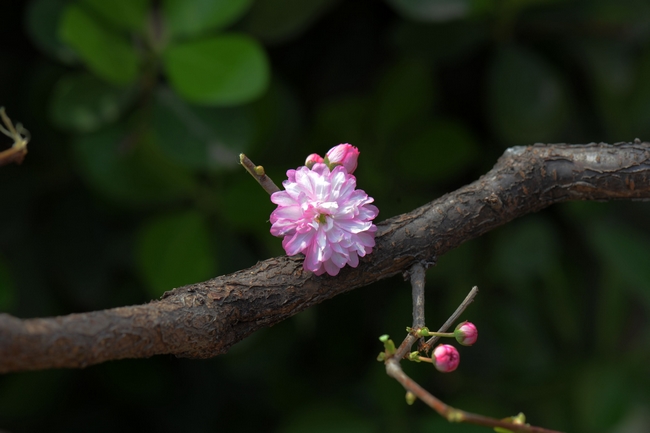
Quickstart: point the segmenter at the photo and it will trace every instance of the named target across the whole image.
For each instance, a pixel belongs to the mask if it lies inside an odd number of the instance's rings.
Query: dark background
[[[51,316],[147,302],[170,289],[241,269],[282,253],[281,241],[269,235],[268,217],[273,207],[265,193],[237,163],[237,153],[245,152],[280,184],[286,170],[302,164],[306,156],[348,141],[361,149],[357,184],[374,198],[382,219],[406,212],[485,174],[507,147],[542,142],[615,142],[650,138],[650,7],[646,1],[460,0],[298,0],[166,1],[38,0],[3,2],[0,12],[0,104],[33,135],[24,164],[0,167],[0,310],[22,318]],[[456,372],[442,375],[426,364],[407,364],[404,369],[437,396],[456,407],[499,418],[524,412],[531,423],[569,432],[650,432],[650,256],[649,209],[644,203],[567,203],[515,221],[442,257],[427,274],[427,324],[434,329],[445,320],[474,284],[482,290],[463,318],[478,324],[480,337],[476,346],[461,349],[461,365]],[[411,319],[409,285],[397,277],[332,299],[241,342],[227,354],[211,360],[184,360],[169,356],[111,362],[87,368],[0,375],[0,428],[12,432],[215,431],[337,432],[477,432],[490,430],[447,423],[420,402],[407,407],[402,389],[375,360],[384,332],[400,341]],[[245,46],[231,46],[233,35]]]

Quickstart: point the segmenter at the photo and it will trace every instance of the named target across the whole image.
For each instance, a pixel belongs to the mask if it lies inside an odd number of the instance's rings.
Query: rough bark
[[[317,276],[303,270],[301,258],[283,257],[271,258],[239,272],[175,289],[165,294],[162,299],[147,304],[50,318],[20,319],[0,313],[0,372],[57,368],[77,368],[117,359],[149,357],[158,354],[173,354],[181,357],[206,358],[225,353],[230,346],[261,328],[271,326],[311,306],[342,293],[406,271],[416,262],[430,263],[457,246],[513,219],[557,203],[572,200],[650,199],[650,143],[636,143],[573,145],[538,145],[508,149],[491,171],[472,183],[416,209],[378,224],[376,250],[364,258],[356,269],[344,268],[337,277]]]

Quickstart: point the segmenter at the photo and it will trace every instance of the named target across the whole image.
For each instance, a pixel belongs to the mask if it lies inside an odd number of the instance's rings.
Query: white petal
[[[372,223],[371,222],[356,220],[358,219],[350,219],[338,220],[338,218],[335,222],[336,225],[343,230],[354,234],[362,232],[367,230],[371,227]]]

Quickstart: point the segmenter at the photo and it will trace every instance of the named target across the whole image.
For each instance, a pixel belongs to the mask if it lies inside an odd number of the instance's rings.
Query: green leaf
[[[94,131],[117,120],[132,101],[135,93],[132,87],[116,87],[88,73],[74,73],[63,76],[56,84],[52,93],[49,110],[51,119],[56,126],[77,132],[87,132]]]
[[[260,96],[266,89],[269,79],[269,67],[266,55],[262,47],[253,39],[244,35],[229,34],[222,36],[168,46],[163,58],[166,72],[173,88],[183,97],[191,102],[212,105],[234,105],[248,102]]]
[[[247,151],[254,136],[255,128],[252,118],[252,114],[248,108],[237,107],[223,108],[190,106],[168,89],[163,89],[157,93],[153,111],[153,128],[160,148],[175,161],[195,169],[210,169],[231,168],[239,165],[239,154]]]
[[[81,3],[86,5],[112,24],[120,28],[128,30],[143,31],[146,25],[146,21],[150,0],[113,0],[109,1],[103,0],[80,0]]]
[[[220,209],[222,215],[229,224],[239,230],[266,232],[267,235],[270,228],[269,222],[269,216],[276,206],[269,199],[268,194],[249,176],[240,176],[235,184],[230,185],[226,188],[222,197],[222,205]]]
[[[497,239],[492,256],[492,268],[500,274],[513,287],[524,287],[527,281],[538,278],[551,272],[556,265],[559,252],[559,240],[557,234],[553,228],[546,220],[535,217],[530,217],[517,223],[512,224],[505,228]]]
[[[173,36],[196,36],[209,30],[214,30],[228,26],[241,17],[250,7],[252,0],[163,0],[163,12],[167,23]]]
[[[140,206],[155,202],[165,201],[185,195],[194,188],[194,181],[187,172],[161,154],[148,136],[129,135],[127,129],[121,126],[114,126],[78,138],[72,143],[74,155],[83,176],[90,185],[101,193],[119,202]]]
[[[0,312],[6,312],[11,309],[15,302],[15,291],[13,282],[8,268],[4,261],[0,260]]]
[[[252,7],[245,23],[245,29],[252,34],[266,42],[273,43],[280,43],[298,35],[305,30],[334,4],[336,0],[257,0]]]
[[[84,61],[90,70],[102,78],[117,85],[124,85],[134,81],[138,72],[138,58],[133,46],[123,37],[104,28],[92,17],[76,5],[70,5],[64,10],[59,29],[59,35],[63,41],[69,44]]]
[[[438,22],[463,18],[471,13],[473,0],[387,0],[398,12],[408,18],[419,21]]]
[[[26,14],[26,26],[27,32],[34,42],[42,51],[51,55],[62,62],[68,64],[73,63],[78,60],[77,56],[73,50],[62,42],[59,36],[58,31],[59,23],[66,5],[65,0],[36,0],[29,3]]]
[[[378,426],[368,418],[364,417],[351,407],[337,406],[329,404],[319,404],[312,407],[302,408],[289,417],[285,424],[277,430],[281,433],[295,433],[308,431],[312,433],[366,433],[373,432],[378,430]]]
[[[460,173],[475,161],[478,154],[478,145],[467,127],[457,122],[449,121],[437,121],[432,123],[412,139],[399,146],[397,160],[401,172],[408,178],[421,181],[441,181]]]
[[[650,241],[641,232],[613,224],[600,223],[592,225],[588,233],[590,242],[596,254],[600,257],[603,264],[610,272],[614,272],[618,278],[625,282],[631,291],[645,301],[646,307],[650,309],[650,265],[650,251],[648,247]]]
[[[578,43],[575,47],[576,56],[583,61],[585,70],[590,74],[588,83],[594,96],[595,106],[611,139],[617,140],[621,137],[646,137],[650,132],[650,101],[650,49],[640,52],[633,47],[620,41],[606,41],[595,40]]]
[[[9,374],[3,376],[3,382],[0,388],[0,417],[7,422],[22,422],[26,419],[37,419],[39,415],[61,401],[61,393],[65,386],[69,384],[66,380],[67,372],[63,370],[47,370],[49,371],[27,372],[19,374]]]
[[[270,83],[268,90],[258,99],[249,105],[254,114],[256,134],[251,152],[273,150],[274,153],[294,149],[294,145],[302,133],[301,128],[304,114],[298,102],[295,94],[288,87],[276,81]]]
[[[364,137],[367,132],[364,128],[364,122],[367,121],[366,115],[368,105],[367,100],[359,97],[347,97],[343,98],[329,100],[319,106],[317,112],[315,113],[314,126],[310,134],[310,142],[315,145],[314,150],[318,153],[324,154],[330,148],[339,143],[351,143],[357,146],[365,147],[363,143]]]
[[[633,49],[620,41],[588,41],[576,44],[574,50],[578,59],[582,60],[584,68],[588,73],[588,84],[593,95],[596,109],[610,137],[635,136],[631,129],[632,120],[635,115],[635,111],[631,109],[630,96],[635,93],[636,77],[637,73]]]
[[[602,432],[611,431],[611,427],[621,420],[630,407],[633,400],[634,391],[627,377],[625,367],[617,358],[615,364],[604,364],[581,365],[575,377],[575,384],[571,387],[574,391],[574,400],[575,404],[574,417],[587,431],[596,432]]]
[[[465,20],[440,23],[433,25],[427,23],[404,21],[397,23],[392,34],[392,39],[399,51],[408,55],[415,55],[421,58],[442,62],[453,61],[471,55],[489,41],[491,28],[488,21]]]
[[[377,91],[376,114],[375,123],[378,135],[384,138],[392,138],[391,135],[397,133],[406,125],[412,124],[413,119],[420,120],[428,117],[432,111],[435,93],[433,69],[426,63],[415,59],[403,59],[390,68],[385,74],[381,81]]]
[[[168,290],[185,285],[202,281],[214,276],[216,272],[216,260],[210,245],[210,232],[202,215],[194,211],[187,212],[156,218],[142,227],[138,235],[137,246],[137,259],[139,271],[146,282],[150,293],[153,297],[158,297]]]
[[[509,143],[525,145],[537,142],[553,142],[568,121],[568,100],[564,84],[551,65],[534,53],[523,48],[512,46],[501,48],[495,57],[489,73],[488,91],[489,111],[493,127],[498,134]]]

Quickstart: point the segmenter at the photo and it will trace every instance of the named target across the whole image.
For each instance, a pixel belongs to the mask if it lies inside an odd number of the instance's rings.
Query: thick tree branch
[[[492,170],[475,182],[421,207],[378,224],[377,245],[373,253],[363,259],[357,269],[343,268],[338,277],[318,276],[303,270],[301,257],[279,257],[266,260],[248,269],[167,292],[161,300],[142,305],[50,318],[22,320],[0,313],[0,372],[68,367],[77,368],[115,359],[147,357],[158,354],[172,354],[183,357],[206,358],[225,353],[229,347],[257,330],[277,323],[311,306],[342,293],[406,271],[417,262],[430,262],[461,244],[513,219],[556,203],[575,200],[650,199],[650,143],[633,143],[516,147],[507,150]]]

